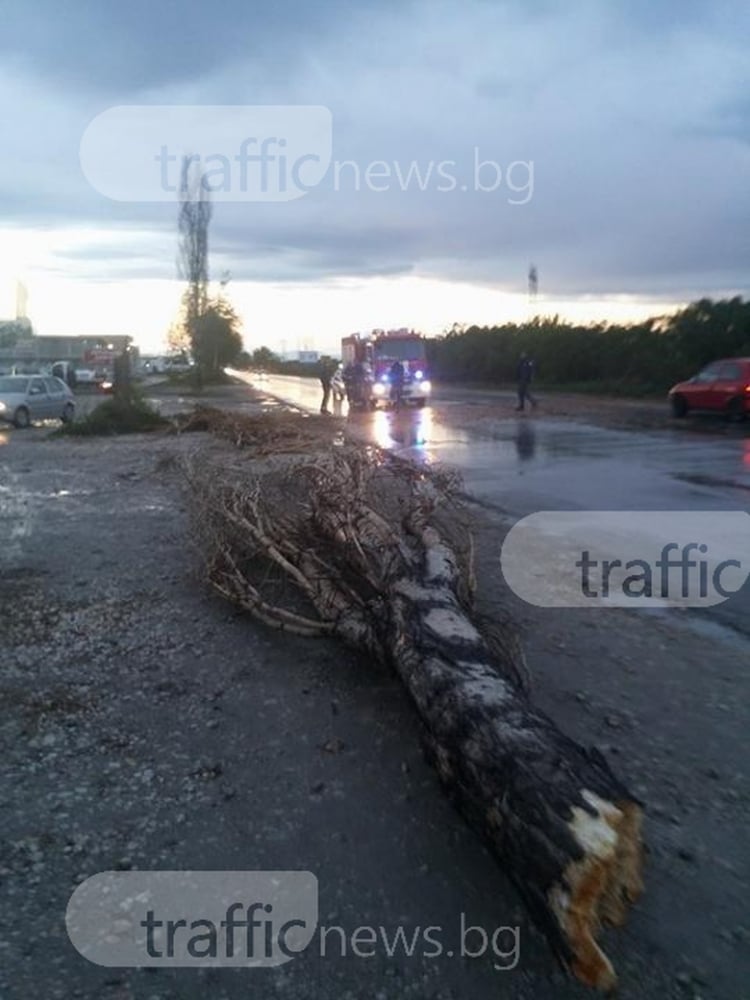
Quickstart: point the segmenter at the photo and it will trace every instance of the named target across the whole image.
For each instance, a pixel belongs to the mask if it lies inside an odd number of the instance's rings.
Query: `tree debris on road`
[[[399,460],[378,448],[333,438],[328,421],[287,415],[276,425],[270,417],[238,417],[203,411],[199,429],[212,429],[256,454],[287,453],[261,465],[245,450],[234,463],[213,460],[207,450],[183,460],[192,501],[194,527],[210,584],[218,593],[269,625],[304,635],[334,635],[393,666],[407,689],[423,723],[428,752],[451,798],[485,839],[518,886],[528,908],[562,962],[583,982],[607,991],[616,984],[615,971],[596,941],[602,923],[619,925],[642,889],[641,806],[615,776],[598,750],[584,748],[562,734],[550,718],[533,708],[526,688],[523,655],[511,622],[489,627],[475,615],[471,543],[457,500],[459,483],[453,474]]]

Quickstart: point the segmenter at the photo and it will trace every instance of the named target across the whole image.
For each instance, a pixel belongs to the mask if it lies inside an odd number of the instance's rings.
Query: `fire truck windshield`
[[[425,342],[419,338],[407,339],[386,338],[375,344],[373,353],[375,360],[423,361],[425,357]]]

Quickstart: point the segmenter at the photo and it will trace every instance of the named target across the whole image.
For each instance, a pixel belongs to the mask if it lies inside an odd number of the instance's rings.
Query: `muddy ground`
[[[514,888],[446,800],[422,756],[416,718],[402,689],[390,674],[333,642],[278,635],[248,620],[205,590],[190,543],[185,496],[174,460],[187,450],[229,447],[203,435],[143,436],[105,440],[50,440],[46,428],[3,433],[0,448],[2,777],[0,938],[4,945],[0,995],[8,1000],[79,997],[100,1000],[219,1000],[245,998],[470,1000],[583,997],[590,994],[559,971],[543,940],[525,919]],[[574,738],[597,745],[647,806],[646,893],[624,930],[604,936],[627,1000],[697,997],[735,1000],[748,994],[747,738],[750,709],[747,649],[725,636],[701,638],[674,619],[614,611],[596,616],[531,608],[507,593],[498,565],[503,519],[477,507],[475,518],[482,609],[510,608],[522,628],[536,702]],[[98,870],[159,869],[310,869],[320,880],[320,924],[346,929],[441,926],[447,950],[455,950],[461,920],[484,927],[519,926],[519,961],[379,952],[371,958],[321,954],[317,937],[303,956],[275,970],[105,969],[86,962],[67,940],[63,914],[75,886]]]

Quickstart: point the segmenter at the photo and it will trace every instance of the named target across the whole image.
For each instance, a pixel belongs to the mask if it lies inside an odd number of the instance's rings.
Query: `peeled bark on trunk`
[[[585,749],[561,733],[549,717],[535,710],[521,681],[523,657],[512,630],[505,629],[502,641],[477,622],[471,611],[473,574],[461,550],[445,536],[455,534],[455,516],[440,519],[439,510],[450,492],[450,480],[372,451],[344,449],[292,467],[279,485],[278,474],[248,484],[202,460],[186,470],[197,501],[196,522],[203,534],[209,580],[216,589],[269,624],[309,634],[333,634],[391,664],[407,688],[424,725],[427,748],[450,796],[469,821],[485,838],[519,889],[531,914],[564,964],[585,983],[607,991],[616,984],[615,970],[596,942],[601,923],[620,924],[642,888],[641,806],[617,779],[598,750]],[[269,566],[284,573],[302,595],[310,610],[274,606],[261,598],[258,579],[267,580]]]
[[[532,915],[560,957],[584,983],[607,991],[616,985],[615,971],[595,940],[601,923],[622,924],[629,904],[641,893],[641,810],[596,750],[586,750],[562,734],[548,717],[532,708],[523,692],[501,673],[482,636],[464,614],[455,597],[456,571],[452,554],[429,527],[421,534],[426,558],[420,573],[401,579],[394,587],[388,604],[391,614],[384,627],[392,630],[392,662],[412,697],[426,728],[426,742],[437,770],[452,799],[473,826],[484,835],[521,892]]]

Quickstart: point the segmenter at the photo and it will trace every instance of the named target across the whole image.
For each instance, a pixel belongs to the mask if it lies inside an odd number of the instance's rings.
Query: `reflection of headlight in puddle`
[[[386,390],[386,386],[381,383],[377,383],[373,385],[373,391],[375,395],[383,395]]]

